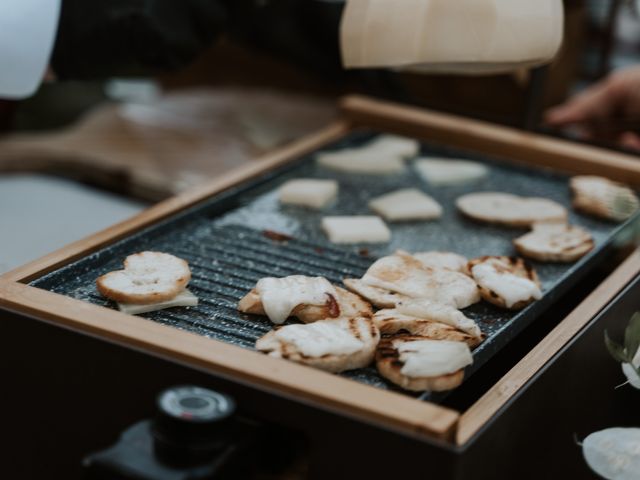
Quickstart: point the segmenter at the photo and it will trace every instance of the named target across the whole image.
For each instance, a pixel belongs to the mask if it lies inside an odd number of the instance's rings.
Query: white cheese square
[[[425,158],[416,160],[415,167],[421,177],[430,184],[436,186],[460,185],[481,180],[488,175],[488,168],[484,165],[480,163],[471,161],[442,158]]]
[[[142,304],[120,303],[116,303],[120,311],[127,314],[134,315],[145,313],[176,307],[189,307],[198,305],[198,298],[191,292],[187,289],[185,289],[174,298],[168,301],[152,304]]]
[[[406,167],[403,158],[387,153],[358,149],[347,149],[334,152],[319,153],[316,158],[319,166],[342,172],[364,174],[379,175],[394,174],[404,172]]]
[[[284,183],[279,190],[279,199],[282,204],[297,205],[317,209],[323,208],[333,201],[336,197],[338,192],[338,183],[334,180],[308,179],[293,179]]]
[[[391,232],[385,223],[378,216],[334,216],[322,218],[322,228],[331,242],[340,244],[363,243],[386,243],[390,241],[391,237]]]
[[[380,135],[363,147],[373,152],[387,153],[394,156],[398,156],[404,158],[410,158],[414,157],[419,153],[420,147],[419,142],[413,139],[396,135],[387,134],[383,135]]]
[[[442,214],[442,208],[440,204],[431,197],[416,189],[401,189],[376,198],[369,202],[369,207],[376,213],[389,221],[427,220],[439,218]]]

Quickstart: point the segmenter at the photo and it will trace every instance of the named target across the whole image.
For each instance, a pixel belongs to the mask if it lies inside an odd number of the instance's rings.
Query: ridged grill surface
[[[146,250],[164,251],[186,259],[192,268],[192,280],[189,287],[201,300],[195,308],[178,308],[142,315],[153,321],[247,348],[252,348],[257,339],[271,329],[267,318],[240,314],[236,309],[237,303],[262,277],[300,274],[325,277],[338,285],[344,277],[360,277],[375,259],[398,249],[410,251],[445,250],[458,252],[470,258],[482,255],[510,255],[514,253],[511,241],[523,231],[474,223],[455,212],[454,200],[460,195],[474,191],[500,191],[550,198],[570,207],[567,177],[549,172],[505,165],[495,160],[434,145],[422,145],[423,155],[472,159],[487,163],[491,173],[487,179],[472,185],[433,188],[424,183],[410,167],[405,174],[381,177],[336,173],[317,166],[311,155],[251,182],[211,198],[190,209],[32,282],[34,286],[110,308],[115,306],[100,296],[95,287],[95,279],[106,272],[121,269],[123,259],[129,254]],[[542,300],[517,313],[502,311],[482,302],[464,311],[477,321],[487,338],[474,352],[474,364],[466,373],[470,375],[535,319],[596,263],[607,246],[630,229],[631,221],[617,225],[591,219],[571,212],[570,221],[591,230],[597,249],[577,263],[568,265],[533,263],[541,278],[545,295]],[[445,208],[440,221],[392,224],[393,238],[389,245],[338,246],[329,244],[319,226],[322,215],[370,214],[367,205],[369,199],[392,190],[415,186],[435,197]],[[340,196],[335,204],[320,212],[278,205],[276,189],[287,179],[300,178],[334,178],[340,182]],[[347,377],[383,388],[394,388],[378,375],[374,367],[345,373]],[[328,148],[339,149],[371,139],[372,133],[357,132]],[[264,236],[264,229],[285,233],[293,238],[288,241],[277,241]],[[422,395],[433,400],[440,398]]]

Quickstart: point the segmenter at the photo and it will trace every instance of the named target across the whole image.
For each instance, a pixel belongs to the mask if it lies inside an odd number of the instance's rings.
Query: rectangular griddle
[[[188,260],[194,275],[189,287],[200,299],[199,307],[170,309],[143,315],[146,319],[247,348],[253,348],[255,341],[274,327],[266,317],[242,314],[237,311],[237,302],[263,277],[299,274],[325,277],[339,285],[344,277],[361,277],[375,259],[400,249],[412,252],[434,250],[453,251],[472,258],[484,255],[515,255],[512,240],[526,231],[482,224],[463,217],[455,208],[455,199],[463,194],[480,191],[499,191],[528,196],[538,196],[556,200],[570,210],[570,222],[588,229],[594,237],[596,249],[574,264],[533,263],[543,285],[544,298],[519,312],[502,310],[481,301],[464,312],[478,323],[487,338],[474,352],[474,364],[467,369],[467,378],[479,368],[558,299],[604,257],[602,253],[634,224],[633,218],[619,224],[597,220],[571,211],[568,176],[548,170],[511,165],[495,158],[425,141],[421,143],[420,157],[472,159],[490,168],[487,179],[460,186],[431,186],[418,176],[410,159],[405,173],[398,175],[367,175],[336,172],[316,164],[314,151],[284,167],[253,180],[134,236],[125,239],[31,282],[32,286],[113,309],[115,304],[102,298],[95,288],[95,279],[102,274],[119,269],[126,255],[146,250],[167,252]],[[326,215],[371,215],[367,205],[369,200],[387,192],[406,187],[419,188],[435,198],[444,208],[444,215],[438,221],[390,223],[394,238],[390,244],[341,246],[329,243],[320,228],[321,218]],[[341,188],[339,198],[332,206],[320,211],[278,204],[277,188],[291,178],[337,179]],[[355,131],[320,151],[337,151],[365,144],[378,136],[379,132]],[[378,387],[400,390],[380,376],[373,367],[343,373],[347,377]],[[291,240],[280,241],[268,232],[287,234]],[[421,398],[437,401],[443,396],[424,393]]]
[[[239,314],[236,302],[262,277],[298,274],[323,276],[338,285],[344,277],[360,277],[376,259],[400,249],[415,252],[431,250],[455,251],[468,257],[515,254],[511,241],[525,231],[476,223],[458,214],[453,203],[458,196],[475,191],[499,191],[553,199],[570,208],[568,180],[571,173],[598,174],[640,185],[640,162],[626,155],[573,145],[479,122],[351,96],[343,104],[343,118],[321,132],[276,152],[262,161],[156,206],[135,218],[0,277],[0,306],[182,363],[243,384],[371,423],[432,438],[465,442],[523,386],[561,346],[558,339],[578,329],[622,288],[637,268],[627,262],[579,306],[581,310],[566,317],[557,327],[563,334],[541,341],[533,358],[522,352],[522,360],[495,385],[486,385],[486,394],[463,413],[440,404],[444,396],[407,393],[386,382],[372,367],[334,375],[254,352],[254,341],[273,328],[266,317]],[[570,212],[570,221],[591,231],[597,247],[575,264],[533,264],[542,279],[544,297],[520,312],[507,312],[482,302],[464,311],[479,323],[487,338],[474,352],[474,363],[465,374],[471,377],[522,331],[537,320],[592,268],[608,258],[606,253],[630,241],[637,218],[616,225]],[[200,299],[199,307],[171,309],[135,317],[117,313],[114,305],[96,293],[95,278],[109,271],[120,269],[126,255],[145,250],[165,251],[189,260],[194,275],[189,287]],[[476,183],[452,187],[432,187],[417,175],[409,159],[407,171],[402,175],[371,176],[336,172],[316,165],[315,154],[363,145],[382,133],[393,133],[420,139],[422,156],[472,159],[490,167],[489,177]],[[406,186],[421,188],[444,206],[443,218],[433,222],[392,223],[393,241],[383,245],[331,245],[319,227],[321,216],[370,214],[367,204],[372,197]],[[340,185],[339,200],[320,212],[278,204],[277,189],[286,180],[300,177],[337,179]],[[286,234],[286,240],[276,238],[265,231]]]

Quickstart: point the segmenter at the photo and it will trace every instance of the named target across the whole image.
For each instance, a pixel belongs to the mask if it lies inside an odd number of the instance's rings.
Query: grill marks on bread
[[[275,329],[260,338],[256,343],[257,349],[271,356],[286,359],[334,373],[365,367],[373,361],[376,348],[380,339],[380,333],[371,318],[357,317],[320,320],[310,324],[296,324],[283,326]]]
[[[483,299],[499,307],[514,310],[519,310],[536,300],[540,299],[542,295],[540,283],[536,272],[527,262],[518,257],[496,256],[485,256],[469,261],[469,268],[473,277],[477,283],[481,295]]]

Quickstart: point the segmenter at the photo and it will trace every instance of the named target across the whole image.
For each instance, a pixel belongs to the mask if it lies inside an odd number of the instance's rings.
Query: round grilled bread
[[[404,365],[400,359],[400,355],[396,347],[393,342],[407,342],[424,340],[424,337],[408,335],[397,335],[390,338],[384,338],[380,340],[376,353],[376,365],[379,373],[385,378],[395,384],[405,389],[413,391],[444,391],[453,389],[459,386],[462,382],[464,378],[464,368],[449,374],[432,377],[423,377],[419,378],[406,376],[401,371]]]
[[[327,303],[324,305],[299,305],[292,311],[291,316],[305,323],[311,323],[316,321],[330,318],[347,317],[369,317],[373,314],[372,309],[370,304],[357,295],[339,287],[335,287],[337,298],[327,298]],[[239,301],[238,308],[240,312],[258,315],[266,315],[258,293],[254,288]]]
[[[97,289],[104,296],[119,303],[144,304],[151,304],[167,301],[174,298],[185,289],[191,277],[191,272],[188,264],[185,260],[166,253],[147,251],[134,254],[127,257],[124,262],[124,270],[114,271],[101,276],[96,281]]]
[[[573,196],[573,207],[577,210],[601,218],[616,221],[624,221],[639,209],[640,203],[635,193],[626,185],[599,176],[577,176],[570,179],[570,186]]]
[[[533,294],[516,302],[511,304],[496,288],[486,282],[473,268],[481,265],[488,265],[499,275],[504,276],[504,281],[508,284],[516,277],[531,283],[531,291],[535,288],[540,289],[541,285],[537,274],[533,268],[522,258],[502,256],[485,256],[470,261],[469,266],[472,276],[478,285],[480,294],[484,300],[501,308],[512,310],[519,310],[536,300],[535,295]]]
[[[513,227],[526,227],[538,222],[553,222],[566,221],[568,214],[566,209],[558,203],[545,198],[531,197],[522,197],[506,193],[492,192],[476,192],[459,197],[456,201],[456,206],[464,215],[478,221]]]
[[[583,228],[562,224],[535,224],[532,231],[514,240],[514,245],[520,254],[532,259],[544,262],[574,262],[586,254],[594,248],[594,242],[591,234]]]
[[[400,313],[394,309],[383,309],[375,313],[373,317],[373,321],[379,329],[382,335],[407,334],[418,337],[434,340],[446,340],[462,342],[466,343],[470,348],[474,348],[482,341],[481,337],[475,337],[450,325],[434,321],[424,319],[420,319]]]
[[[356,294],[366,299],[379,308],[393,308],[400,301],[409,299],[408,296],[392,292],[385,289],[371,286],[366,284],[360,279],[355,279],[345,278],[343,281],[344,285],[350,290]]]
[[[363,368],[372,363],[380,337],[380,333],[371,318],[359,317],[357,318],[344,318],[321,320],[307,325],[290,325],[277,327],[256,341],[256,349],[274,357],[286,359],[326,371],[336,373],[359,368]],[[332,323],[358,340],[362,342],[362,348],[352,353],[346,354],[324,354],[320,356],[312,356],[305,354],[291,342],[284,341],[278,337],[278,332],[282,329],[300,328],[305,329],[323,324]]]

